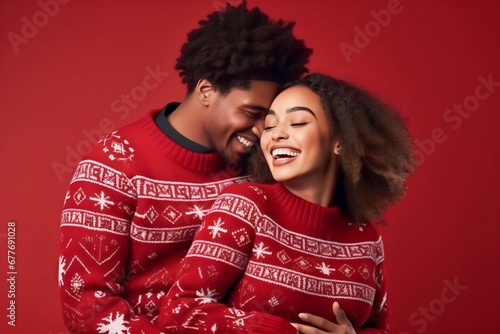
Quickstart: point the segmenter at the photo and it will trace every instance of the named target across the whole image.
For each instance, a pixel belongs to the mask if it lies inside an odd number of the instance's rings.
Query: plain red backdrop
[[[297,21],[296,34],[315,50],[309,67],[362,85],[394,105],[405,115],[416,138],[420,170],[410,179],[407,198],[386,213],[390,226],[380,229],[385,239],[393,333],[496,333],[500,299],[498,197],[500,162],[498,144],[500,89],[499,4],[495,1],[428,1],[422,0],[346,1],[248,0],[249,6],[259,6],[272,16]],[[58,232],[62,202],[78,155],[95,136],[138,119],[147,111],[183,97],[185,89],[173,67],[187,32],[211,11],[221,8],[223,0],[106,1],[62,0],[2,0],[0,4],[0,160],[0,223],[0,333],[64,333],[57,290]],[[16,221],[16,327],[8,326],[7,223]],[[152,70],[162,72],[148,86],[142,82]]]

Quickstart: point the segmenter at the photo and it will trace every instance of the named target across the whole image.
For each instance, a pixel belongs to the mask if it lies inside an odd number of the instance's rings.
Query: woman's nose
[[[281,125],[276,125],[272,130],[272,134],[271,138],[274,140],[286,139],[288,138],[288,134],[285,128]]]

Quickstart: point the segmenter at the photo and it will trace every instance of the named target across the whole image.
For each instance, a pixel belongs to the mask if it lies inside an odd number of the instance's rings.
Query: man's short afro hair
[[[308,62],[312,49],[306,47],[303,41],[295,38],[292,32],[295,22],[286,23],[282,20],[275,21],[270,18],[258,8],[248,9],[245,1],[236,7],[228,4],[223,11],[217,11],[208,15],[206,20],[199,21],[199,27],[188,34],[188,40],[182,47],[175,69],[180,71],[182,82],[187,84],[188,93],[192,92],[200,79],[207,79],[222,93],[226,93],[234,87],[245,89],[249,89],[249,80],[263,80],[276,82],[281,84],[299,78],[308,71],[305,66]]]

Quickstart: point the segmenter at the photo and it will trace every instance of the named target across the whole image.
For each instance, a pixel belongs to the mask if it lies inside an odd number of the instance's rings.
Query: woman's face
[[[261,139],[261,145],[265,158],[276,181],[281,182],[304,182],[304,185],[314,185],[323,182],[324,176],[334,170],[334,144],[332,140],[326,116],[319,97],[311,90],[304,86],[294,86],[285,90],[275,98],[265,119],[263,133]]]

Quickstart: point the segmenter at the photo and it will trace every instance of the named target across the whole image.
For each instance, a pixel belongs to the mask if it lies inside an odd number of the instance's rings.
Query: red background
[[[385,241],[392,316],[391,323],[394,333],[496,333],[500,297],[498,203],[499,173],[498,138],[500,86],[480,87],[479,76],[500,83],[499,5],[496,1],[428,1],[423,0],[345,1],[283,1],[249,0],[249,6],[259,6],[272,16],[297,21],[296,34],[315,50],[309,68],[353,81],[369,89],[397,107],[410,121],[410,127],[420,144],[417,154],[421,161],[418,173],[410,179],[407,197],[387,214],[390,226],[381,230]],[[0,333],[64,333],[57,290],[58,226],[63,199],[76,159],[67,152],[83,151],[89,142],[86,133],[97,135],[136,120],[150,109],[161,107],[168,101],[181,99],[186,91],[173,67],[186,34],[208,13],[221,7],[222,0],[188,1],[102,1],[66,0],[48,15],[41,4],[56,0],[4,1],[0,2],[0,157],[1,161],[0,186]],[[7,222],[16,220],[16,327],[7,326]],[[145,96],[139,94],[148,68],[157,68],[168,74]],[[450,116],[448,109],[465,102],[472,111],[466,116]],[[382,26],[375,21],[374,14],[390,7],[394,13]],[[121,95],[135,93],[134,104],[126,108]],[[347,58],[340,48],[348,44],[358,49]],[[370,35],[362,40],[358,31],[364,31]],[[476,88],[483,99],[475,100]],[[35,30],[28,30],[27,24],[35,24]],[[55,164],[63,169],[55,173]],[[454,291],[448,286],[458,285]]]

